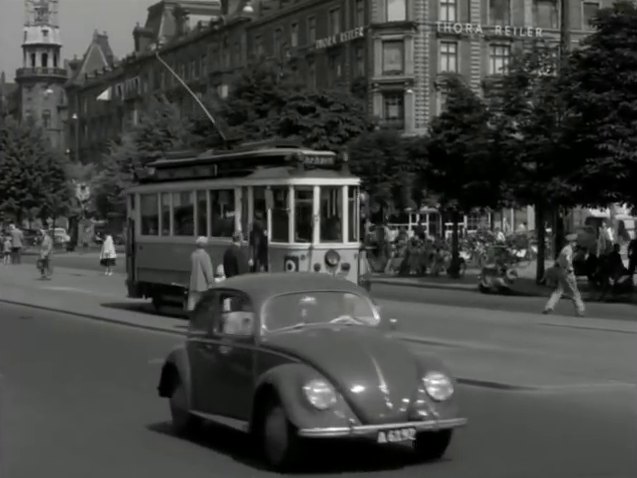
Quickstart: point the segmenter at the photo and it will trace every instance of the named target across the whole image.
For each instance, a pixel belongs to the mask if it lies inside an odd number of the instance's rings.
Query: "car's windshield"
[[[296,326],[323,324],[344,324],[374,326],[378,325],[380,318],[369,299],[353,293],[338,291],[319,291],[315,292],[292,293],[275,296],[267,302],[263,312],[263,326],[266,331],[273,331]]]

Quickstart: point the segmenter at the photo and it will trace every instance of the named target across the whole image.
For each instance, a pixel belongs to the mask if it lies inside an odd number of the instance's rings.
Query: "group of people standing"
[[[3,261],[3,265],[21,264],[22,253],[24,248],[24,232],[13,224],[10,224],[8,231],[2,239]],[[40,229],[39,234],[39,257],[37,262],[37,266],[43,280],[48,280],[52,273],[50,261],[53,250],[53,240],[45,229]]]
[[[206,249],[208,242],[208,238],[201,236],[196,239],[195,244],[196,248],[191,255],[191,267],[187,305],[187,310],[192,312],[203,293],[212,287],[216,282],[239,275],[254,272],[262,272],[267,271],[267,236],[264,228],[255,222],[249,237],[250,259],[242,248],[243,237],[241,232],[237,231],[232,235],[232,244],[224,251],[222,262],[217,269],[217,275],[213,266],[212,260]]]

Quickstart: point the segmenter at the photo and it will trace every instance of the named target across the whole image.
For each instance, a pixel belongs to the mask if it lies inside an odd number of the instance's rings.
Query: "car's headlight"
[[[439,372],[429,372],[423,379],[423,384],[428,395],[433,399],[437,401],[444,401],[450,398],[454,392],[454,386],[450,377],[443,373]]]
[[[325,410],[336,404],[337,399],[335,390],[331,385],[324,380],[320,379],[312,379],[303,386],[303,391],[307,399],[311,405],[320,410]]]

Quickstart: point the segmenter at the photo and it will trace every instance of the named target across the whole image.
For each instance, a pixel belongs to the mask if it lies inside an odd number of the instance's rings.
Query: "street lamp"
[[[247,14],[251,14],[255,11],[252,5],[250,0],[248,0],[242,10],[242,13]]]

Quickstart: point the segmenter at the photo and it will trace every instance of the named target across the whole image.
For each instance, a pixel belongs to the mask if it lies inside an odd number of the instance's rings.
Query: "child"
[[[4,236],[3,241],[3,265],[7,265],[11,264],[11,256],[12,242],[10,237],[8,236]]]

